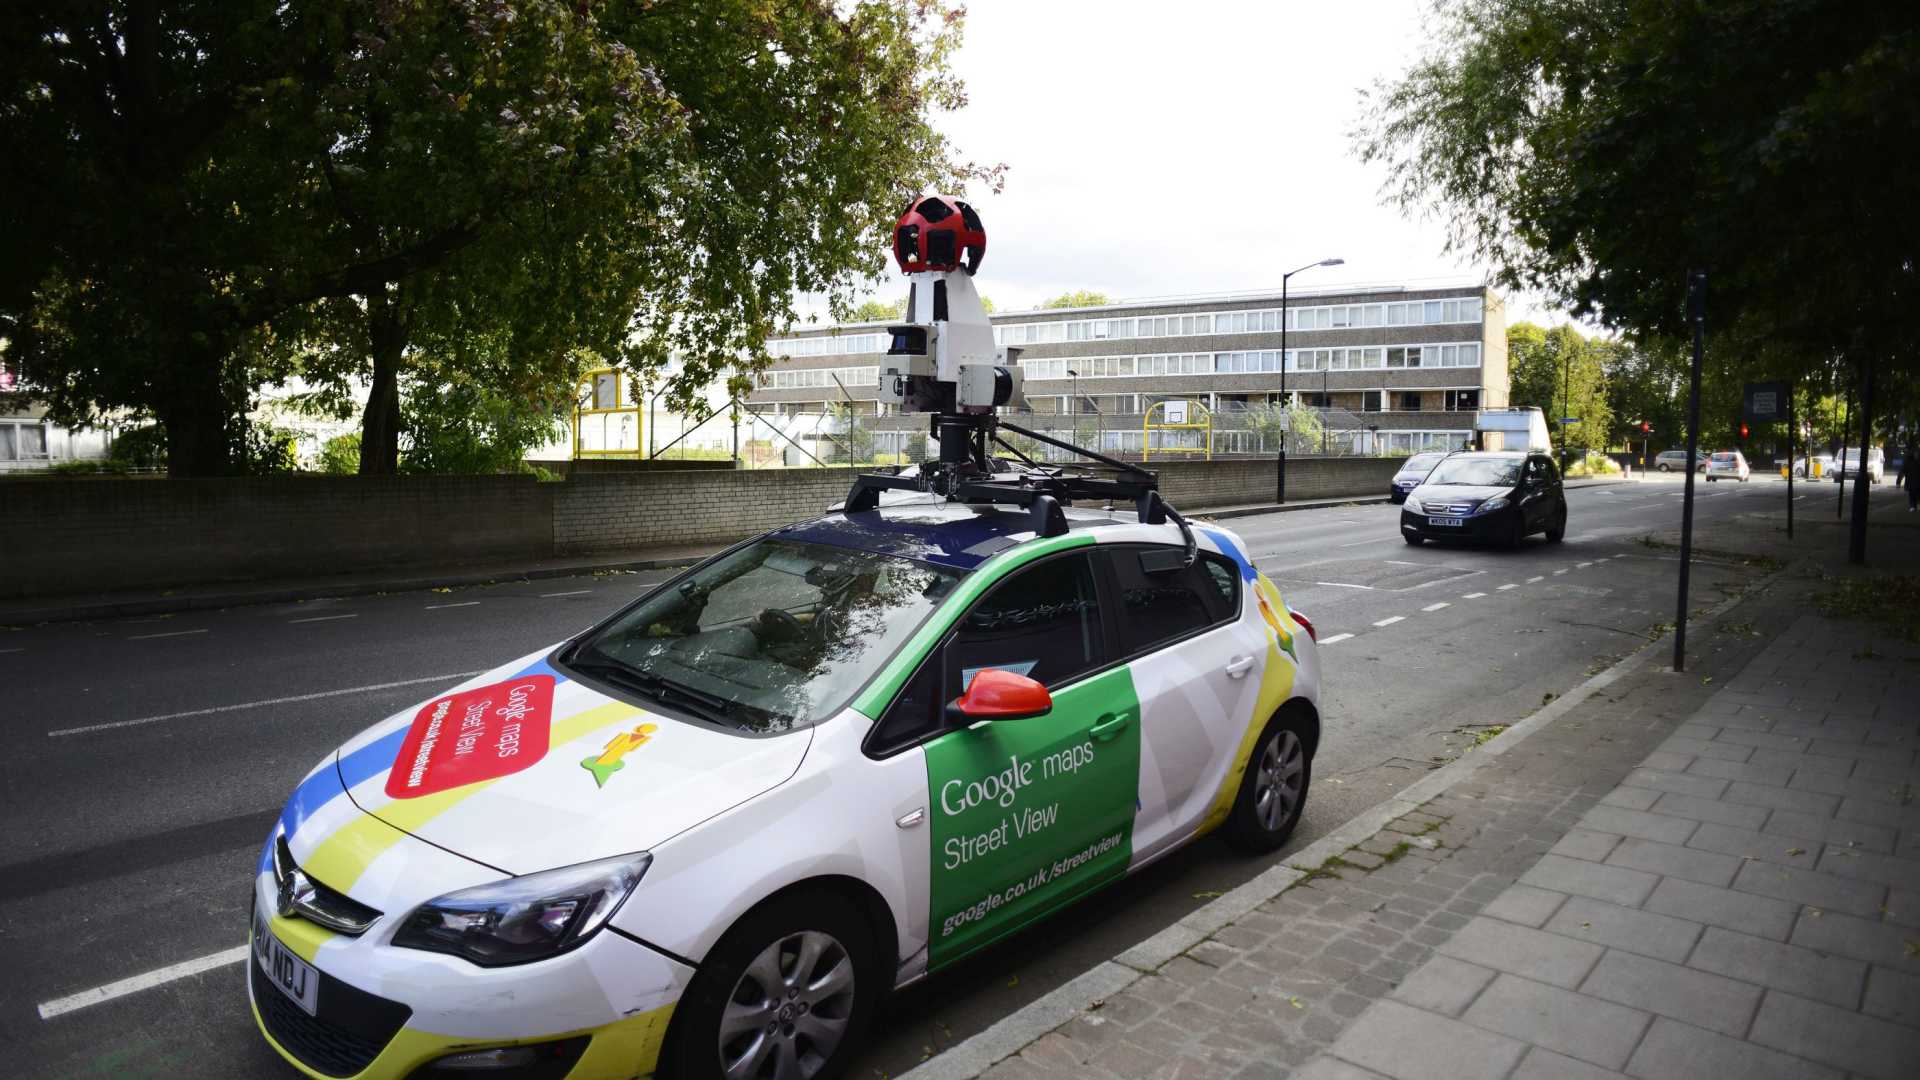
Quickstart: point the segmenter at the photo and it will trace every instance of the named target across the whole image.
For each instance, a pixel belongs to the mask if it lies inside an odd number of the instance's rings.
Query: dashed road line
[[[1319,581],[1315,581],[1314,585],[1359,589],[1369,591],[1374,591],[1374,587],[1349,583]]]
[[[1330,645],[1353,638],[1355,635],[1351,633],[1340,633],[1318,642],[1319,645]]]
[[[1556,576],[1565,574],[1569,572],[1567,568],[1553,569],[1552,574]]]
[[[1372,538],[1365,540],[1336,545],[1337,548],[1348,548],[1381,542],[1388,538],[1382,537],[1378,538]]]
[[[1585,568],[1594,564],[1591,560],[1586,562],[1581,562],[1577,564],[1576,568]]]
[[[185,711],[49,731],[48,737],[57,737],[146,725],[169,720],[216,714],[360,693],[366,693],[433,682],[448,683],[478,675],[483,671],[469,671],[352,687]]]
[[[1386,627],[1404,620],[1405,616],[1393,616],[1375,622],[1371,625],[1375,627]]]
[[[554,598],[581,595],[585,595],[593,591],[589,589],[577,590],[539,594],[539,598]]]
[[[205,628],[197,629],[137,635],[130,636],[125,640],[144,640],[204,634],[210,631]]]
[[[78,993],[39,1004],[38,1013],[45,1020],[222,967],[244,960],[249,955],[249,947],[245,944],[82,991]]]
[[[310,617],[288,620],[288,624],[296,624],[357,618],[357,613],[341,614]]]
[[[16,647],[12,648],[0,649],[0,654],[4,654],[17,653],[26,651],[25,647]]]
[[[436,610],[450,608],[457,608],[469,606],[477,606],[481,601],[471,601],[426,605],[424,610]]]
[[[1501,591],[1510,590],[1518,587],[1517,583],[1506,583],[1497,587],[1496,591]]]
[[[1467,600],[1481,598],[1488,594],[1484,592],[1473,592],[1475,593],[1464,594],[1460,599]]]
[[[1536,583],[1545,579],[1543,575],[1537,575],[1527,579],[1525,583]]]
[[[1452,605],[1448,602],[1437,602],[1421,608],[1422,612],[1435,612],[1447,608]]]

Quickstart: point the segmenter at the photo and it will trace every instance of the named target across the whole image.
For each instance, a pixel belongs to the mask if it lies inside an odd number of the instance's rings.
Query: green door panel
[[[1048,715],[1012,721],[985,722],[940,736],[925,746],[931,800],[931,967],[946,965],[1124,873],[1130,862],[1138,790],[1141,716],[1130,671],[1124,665],[1058,689]]]

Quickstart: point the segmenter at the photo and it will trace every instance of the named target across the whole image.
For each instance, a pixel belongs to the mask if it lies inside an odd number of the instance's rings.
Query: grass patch
[[[1338,878],[1337,869],[1344,868],[1359,870],[1363,870],[1355,864],[1348,861],[1338,855],[1327,858],[1320,866],[1306,871],[1304,876],[1298,884],[1303,885],[1320,878]]]
[[[1741,622],[1724,622],[1717,624],[1715,628],[1717,633],[1754,637],[1761,636],[1752,621],[1743,621]]]
[[[1899,575],[1856,579],[1827,578],[1828,588],[1815,596],[1816,607],[1827,617],[1865,620],[1876,624],[1893,636],[1905,642],[1920,644],[1920,576]]]
[[[1399,842],[1388,852],[1381,856],[1386,864],[1392,864],[1407,854],[1413,846],[1407,842]]]

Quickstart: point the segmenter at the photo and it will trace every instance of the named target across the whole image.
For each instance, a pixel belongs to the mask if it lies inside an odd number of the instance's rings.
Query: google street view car
[[[930,413],[941,453],[915,468],[858,477],[843,507],[742,543],[690,569],[573,639],[501,666],[369,728],[319,764],[295,789],[256,866],[249,995],[258,1026],[274,1049],[309,1077],[825,1077],[844,1069],[887,992],[930,975],[1211,832],[1255,853],[1278,848],[1300,820],[1321,728],[1315,634],[1228,531],[1189,522],[1160,499],[1152,473],[1101,457],[1098,468],[1041,467],[1000,441],[993,409],[1018,393],[1016,357],[978,353],[985,317],[957,259],[972,243],[923,246],[945,218],[979,224],[960,203],[919,204],[910,316],[881,375],[911,408]]]

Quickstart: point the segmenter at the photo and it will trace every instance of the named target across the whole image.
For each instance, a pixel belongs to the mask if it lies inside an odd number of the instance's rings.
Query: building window
[[[1402,393],[1402,409],[1408,411],[1420,411],[1422,407],[1422,396],[1418,393]]]

